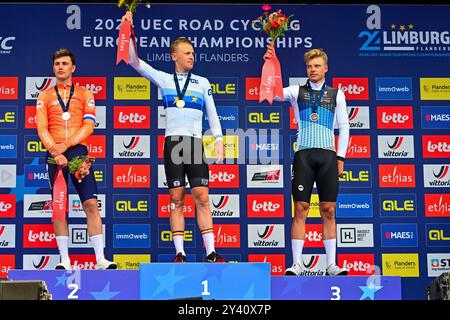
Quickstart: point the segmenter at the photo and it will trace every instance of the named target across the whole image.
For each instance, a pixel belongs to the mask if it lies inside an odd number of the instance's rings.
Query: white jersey
[[[212,90],[209,81],[205,78],[191,73],[190,81],[184,96],[185,105],[181,108],[177,107],[176,103],[178,96],[173,74],[166,73],[155,69],[145,62],[138,58],[133,45],[130,45],[130,65],[140,74],[155,84],[161,91],[166,117],[166,124],[165,137],[177,135],[186,136],[190,136],[198,138],[202,138],[202,132],[203,110],[206,110],[211,131],[217,141],[222,139],[222,130],[212,95]],[[185,84],[188,74],[176,73],[181,91]]]
[[[299,150],[300,146],[313,147],[319,146],[324,144],[320,140],[323,136],[328,137],[328,144],[326,148],[322,146],[321,148],[334,150],[334,123],[336,123],[339,130],[338,148],[336,154],[340,157],[345,158],[347,150],[349,138],[349,123],[346,105],[345,94],[338,88],[336,99],[336,106],[333,117],[327,127],[316,123],[311,122],[308,117],[310,112],[304,114],[299,111],[298,99],[299,95],[299,85],[292,86],[286,87],[283,90],[285,101],[289,101],[293,107],[295,120],[298,125],[297,150]],[[312,141],[305,139],[305,135],[301,134],[303,130],[307,130],[311,128],[317,131],[310,137],[314,137]],[[320,90],[323,83],[319,84],[312,82],[310,82],[312,90]],[[319,134],[321,129],[325,134]],[[304,129],[302,126],[303,123]]]

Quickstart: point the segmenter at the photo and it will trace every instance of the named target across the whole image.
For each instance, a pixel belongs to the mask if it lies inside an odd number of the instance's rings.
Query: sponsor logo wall
[[[351,7],[324,5],[322,9],[332,14],[329,23],[348,38],[330,39],[306,18],[317,11],[315,5],[300,6],[296,18],[302,25],[300,32],[291,32],[278,42],[284,85],[303,85],[306,81],[304,68],[297,55],[326,41],[332,64],[325,83],[340,89],[345,94],[350,125],[350,142],[346,152],[344,175],[340,178],[336,212],[337,224],[338,263],[349,268],[352,275],[373,275],[378,265],[383,275],[401,275],[409,290],[404,296],[422,299],[417,293],[435,276],[449,269],[450,224],[446,220],[450,215],[450,75],[432,66],[448,64],[449,8],[426,7],[421,15],[414,6],[380,6],[372,13],[365,4]],[[248,18],[260,9],[259,5],[241,5],[238,13],[234,5],[193,5],[180,15],[169,15],[176,5],[157,5],[153,8],[166,23],[158,24],[142,18],[135,22],[137,35],[142,37],[138,44],[139,57],[160,71],[172,72],[172,62],[168,53],[169,38],[182,33],[188,34],[197,50],[195,72],[208,78],[225,139],[226,160],[223,164],[210,163],[210,205],[213,217],[216,247],[225,255],[238,256],[241,261],[270,261],[272,275],[280,275],[292,262],[290,251],[290,225],[294,210],[291,195],[291,167],[296,148],[297,123],[293,106],[286,102],[259,103],[261,56],[266,45],[262,33],[251,28]],[[169,222],[171,204],[163,164],[164,132],[167,120],[161,94],[155,84],[141,77],[125,63],[118,66],[105,57],[115,52],[116,27],[110,24],[118,9],[97,3],[95,11],[88,5],[78,5],[84,18],[81,25],[68,21],[60,30],[77,54],[77,69],[73,82],[93,92],[96,104],[95,132],[87,142],[90,155],[96,158],[94,169],[107,256],[114,258],[125,269],[135,269],[143,262],[170,261],[173,251]],[[48,61],[48,51],[34,48],[58,48],[53,39],[22,39],[10,26],[23,19],[33,20],[38,13],[45,22],[60,14],[56,8],[33,4],[28,7],[10,5],[3,23],[10,33],[0,36],[0,198],[0,278],[12,268],[51,270],[57,262],[56,242],[51,223],[51,200],[45,163],[46,151],[36,132],[36,99],[41,92],[52,89],[56,81],[49,64],[22,65],[17,62],[21,52],[33,52],[35,61]],[[73,185],[69,182],[70,251],[80,268],[92,269],[95,258],[90,251],[83,209]],[[314,187],[306,233],[304,264],[308,275],[321,275],[326,266],[317,191]],[[204,261],[204,245],[196,223],[197,208],[187,180],[187,192],[182,209],[186,219],[185,240],[189,261]],[[214,160],[214,139],[209,131],[203,139],[208,160]],[[34,26],[33,32],[41,34],[52,32],[54,26],[44,23]],[[387,21],[388,16],[402,16],[412,20],[402,29],[399,21]],[[205,17],[217,16],[216,21],[206,18],[202,26],[187,23],[198,19],[199,14]],[[209,128],[210,115],[204,110],[202,124],[205,131]],[[161,29],[161,33],[151,39],[147,34],[152,27]],[[350,22],[344,26],[335,17],[348,16]],[[286,12],[296,11],[297,6],[279,6]],[[408,59],[386,68],[388,62],[404,59]],[[420,32],[423,37],[417,45],[412,44]],[[348,57],[352,57],[353,68],[348,70]],[[339,131],[335,125],[336,144]]]

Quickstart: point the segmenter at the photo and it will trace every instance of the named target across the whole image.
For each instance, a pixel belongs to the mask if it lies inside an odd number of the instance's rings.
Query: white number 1
[[[208,280],[204,280],[203,282],[202,280],[203,290],[202,295],[206,295],[204,296],[210,295],[210,292],[208,290]]]

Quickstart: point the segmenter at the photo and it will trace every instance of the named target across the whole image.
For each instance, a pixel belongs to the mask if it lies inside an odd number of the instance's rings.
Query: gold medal
[[[63,112],[62,114],[62,118],[64,121],[68,121],[71,117],[70,113],[68,112]]]
[[[183,108],[185,105],[185,101],[183,100],[179,100],[176,102],[176,106],[179,108]]]

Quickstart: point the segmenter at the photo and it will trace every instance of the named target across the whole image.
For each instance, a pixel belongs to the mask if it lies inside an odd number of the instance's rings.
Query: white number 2
[[[69,295],[68,294],[68,299],[78,299],[78,295],[75,295],[75,294],[79,289],[78,285],[74,283],[70,284],[68,286],[69,289],[73,289]]]

